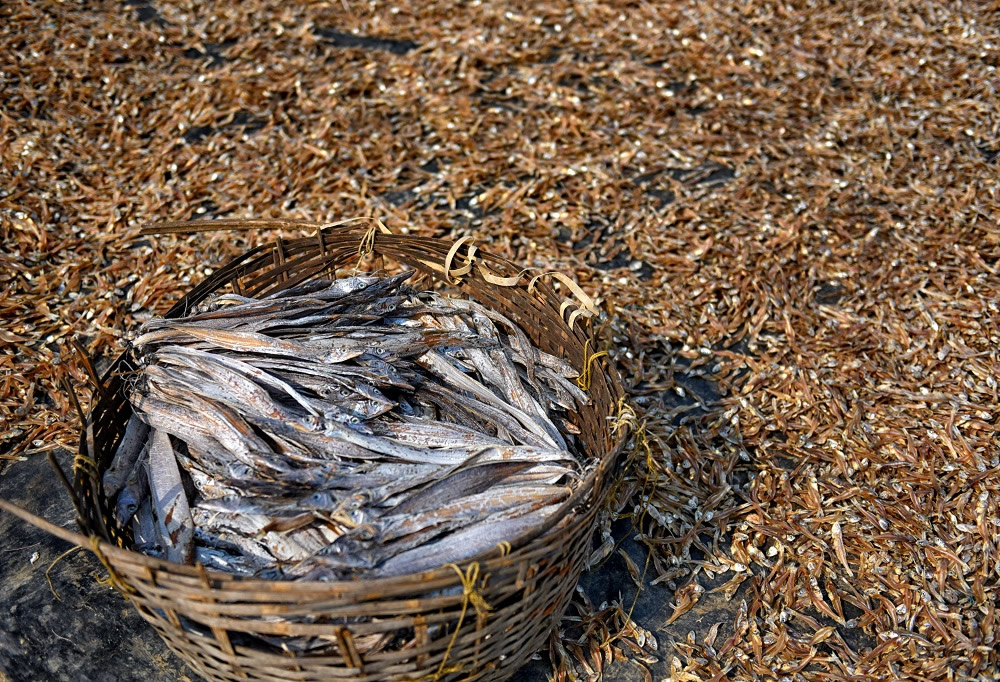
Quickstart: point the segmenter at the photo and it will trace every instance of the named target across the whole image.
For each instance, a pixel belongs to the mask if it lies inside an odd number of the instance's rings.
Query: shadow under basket
[[[369,259],[385,258],[441,281],[517,322],[541,350],[566,359],[588,376],[591,404],[569,414],[593,464],[575,492],[546,524],[473,560],[414,575],[338,582],[270,581],[243,578],[153,558],[130,550],[132,539],[116,531],[100,482],[132,411],[124,389],[134,371],[127,352],[118,358],[105,375],[90,415],[94,458],[87,457],[86,430],[81,436],[81,455],[76,458],[72,486],[81,534],[53,525],[5,502],[1,506],[47,531],[95,552],[108,569],[114,584],[190,667],[209,680],[501,680],[510,676],[541,648],[567,607],[589,552],[597,513],[604,502],[629,433],[611,429],[623,391],[620,378],[608,362],[594,362],[590,325],[577,314],[573,328],[566,322],[580,306],[568,306],[545,278],[529,283],[516,277],[521,270],[511,263],[459,242],[391,234],[363,228],[314,226],[313,236],[262,244],[228,263],[193,289],[164,316],[180,317],[211,295],[228,292],[262,297],[311,279],[351,275],[362,253]],[[325,646],[307,652],[283,650],[281,641],[321,638]],[[311,227],[275,220],[276,227]]]

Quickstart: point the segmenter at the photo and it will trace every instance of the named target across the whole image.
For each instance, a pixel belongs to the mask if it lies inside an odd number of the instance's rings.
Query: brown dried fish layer
[[[997,414],[998,110],[995,104],[997,25],[990,3],[786,4],[684,1],[629,8],[556,2],[482,4],[475,22],[446,2],[310,5],[159,2],[149,8],[20,1],[4,3],[0,25],[0,208],[2,311],[0,458],[17,458],[76,440],[59,377],[85,382],[85,374],[62,340],[80,333],[91,353],[110,355],[120,333],[177,298],[180,284],[258,239],[251,233],[164,239],[162,251],[134,238],[139,222],[195,216],[295,216],[318,220],[373,214],[423,235],[475,234],[516,263],[574,271],[584,286],[616,304],[611,343],[648,417],[654,460],[620,488],[623,496],[641,491],[649,469],[660,484],[641,529],[656,549],[650,573],[660,589],[743,565],[747,612],[759,635],[732,637],[737,614],[716,607],[718,628],[686,637],[706,599],[666,630],[674,644],[656,669],[680,679],[767,677],[975,679],[996,671]],[[327,27],[347,36],[375,36],[374,49],[338,45]],[[721,399],[693,397],[702,378],[719,382]],[[700,565],[687,561],[693,547],[706,554]],[[845,628],[821,609],[844,615]]]

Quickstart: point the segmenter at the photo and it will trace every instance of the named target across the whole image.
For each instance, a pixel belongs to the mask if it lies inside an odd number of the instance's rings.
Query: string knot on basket
[[[597,353],[589,354],[590,338],[585,340],[583,352],[584,356],[584,361],[582,371],[576,379],[576,383],[582,390],[587,391],[590,387],[592,379],[592,367],[595,360],[608,355],[608,351],[601,351]]]
[[[358,262],[354,270],[360,270],[361,265],[365,258],[374,252],[376,235],[380,232],[384,234],[392,234],[380,219],[374,217],[374,221],[366,231],[359,241],[358,252]]]
[[[471,562],[464,573],[454,562],[446,565],[456,572],[463,587],[463,599],[460,615],[451,639],[446,649],[438,670],[432,675],[421,679],[429,679],[436,682],[444,675],[461,670],[461,666],[446,667],[449,656],[463,624],[470,602],[475,609],[480,620],[485,620],[492,608],[482,595],[477,587],[480,571],[479,562]]]
[[[91,550],[104,566],[108,572],[111,585],[123,595],[127,599],[129,595],[134,594],[134,589],[122,580],[112,565],[100,549],[99,545],[101,541],[98,536],[94,535],[89,538]]]

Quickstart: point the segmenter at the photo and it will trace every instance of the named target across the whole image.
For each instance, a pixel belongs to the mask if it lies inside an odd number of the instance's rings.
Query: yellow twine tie
[[[127,599],[129,594],[134,594],[135,590],[123,581],[105,556],[99,549],[100,538],[95,535],[90,537],[91,550],[97,557],[108,571],[111,584],[116,589]]]
[[[385,226],[380,219],[374,217],[374,223],[368,229],[363,236],[359,244],[358,251],[359,259],[355,270],[359,270],[362,262],[366,256],[374,252],[375,241],[376,235],[380,232],[384,234],[392,234]]]
[[[507,557],[512,550],[510,543],[506,541],[501,541],[497,546],[500,551],[501,557]]]
[[[374,244],[377,231],[376,227],[373,224],[366,232],[360,241],[358,250],[359,256],[364,256],[370,253],[374,250]]]
[[[96,476],[98,472],[98,468],[95,460],[90,457],[83,454],[78,454],[74,456],[73,465],[74,472],[83,469],[92,476]]]
[[[54,588],[50,575],[50,571],[63,559],[70,554],[82,548],[77,546],[68,550],[53,560],[45,572],[45,576],[49,586],[50,590],[55,598],[61,602],[61,598]]]
[[[634,409],[623,396],[618,400],[617,410],[617,414],[612,422],[611,429],[611,434],[617,434],[626,424],[634,432],[636,431],[638,418]]]
[[[472,562],[468,567],[466,573],[462,573],[461,569],[454,563],[446,564],[457,573],[463,586],[463,599],[461,612],[455,629],[447,647],[438,670],[431,678],[435,682],[439,681],[443,675],[460,670],[462,666],[445,667],[451,651],[456,641],[468,609],[470,602],[480,617],[486,616],[492,608],[483,597],[476,586],[479,577],[480,567],[478,562]]]
[[[359,258],[354,270],[356,271],[360,270],[361,265],[365,257],[374,251],[374,244],[376,232],[375,226],[371,226],[366,232],[359,243],[358,252]]]
[[[593,362],[597,359],[604,356],[608,356],[607,351],[602,351],[588,356],[590,339],[586,339],[583,351],[584,357],[583,369],[580,374],[576,379],[576,384],[584,391],[588,391],[590,387],[592,378],[592,370]]]

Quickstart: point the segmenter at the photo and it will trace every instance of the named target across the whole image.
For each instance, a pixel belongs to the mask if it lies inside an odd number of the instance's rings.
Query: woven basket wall
[[[129,550],[131,539],[117,534],[99,484],[132,410],[123,389],[132,370],[126,353],[112,365],[91,415],[96,469],[78,457],[73,479],[81,529],[90,537],[64,532],[60,534],[97,552],[117,585],[178,656],[209,680],[330,680],[505,679],[541,648],[569,602],[590,549],[596,514],[609,489],[610,474],[624,446],[625,433],[611,433],[611,419],[623,394],[620,379],[607,362],[594,362],[589,405],[570,415],[589,454],[600,460],[547,528],[535,531],[473,561],[416,575],[350,582],[276,582],[246,579],[156,559]],[[435,239],[387,234],[361,228],[318,228],[313,236],[262,245],[233,260],[193,289],[165,315],[179,317],[212,294],[230,291],[247,295],[267,295],[312,278],[346,276],[359,264],[359,252],[413,269],[456,284],[445,272],[444,263],[471,265],[456,288],[518,322],[538,346],[582,369],[593,347],[588,324],[566,324],[575,307],[562,306],[566,299],[542,279],[530,292],[525,279],[513,286],[489,283],[482,272],[507,277],[519,274],[510,262],[476,250],[474,263],[468,256],[468,245]],[[324,636],[331,644],[318,655],[287,653],[247,634],[281,637]],[[380,633],[402,633],[408,647],[367,653],[369,642]],[[480,595],[491,608],[483,609]]]

